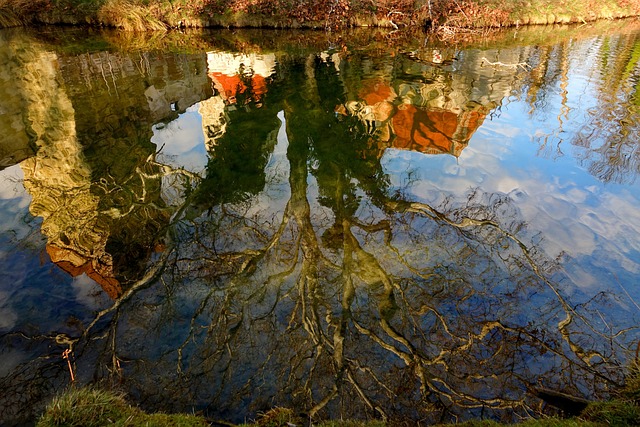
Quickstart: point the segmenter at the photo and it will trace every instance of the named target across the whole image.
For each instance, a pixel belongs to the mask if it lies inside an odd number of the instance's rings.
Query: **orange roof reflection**
[[[458,157],[466,146],[472,135],[482,123],[486,114],[480,110],[464,111],[458,114],[452,111],[437,109],[424,110],[408,104],[398,106],[398,110],[392,119],[393,130],[396,136],[392,144],[394,148],[411,150],[429,154],[450,154]]]
[[[252,99],[258,102],[267,91],[267,82],[265,78],[258,74],[253,74],[250,78],[242,79],[240,74],[228,75],[218,72],[211,72],[209,75],[213,82],[215,88],[220,94],[224,100],[232,104],[237,102],[237,97],[242,94],[244,94],[249,88],[245,82],[248,82],[252,93]]]
[[[88,259],[80,254],[70,249],[60,247],[50,244],[46,244],[46,250],[51,260],[66,272],[75,277],[84,273],[89,277],[98,283],[109,296],[114,299],[118,298],[123,292],[122,288],[119,282],[113,275],[113,269],[111,265],[105,264],[96,259]]]
[[[397,104],[399,99],[393,87],[382,79],[372,79],[363,82],[358,94],[359,101],[350,101],[337,107],[334,111],[344,115],[354,115],[366,124],[368,131],[375,121],[376,148],[371,147],[378,151],[377,155],[381,157],[383,150],[390,147],[398,149],[410,150],[428,154],[448,154],[458,157],[467,145],[472,135],[482,124],[490,108],[478,104],[469,109],[469,104],[463,108],[458,107],[450,109],[418,106],[408,103]]]
[[[395,92],[386,82],[375,80],[369,80],[364,82],[363,81],[363,86],[359,92],[359,96],[369,105],[373,105],[383,101],[392,101],[396,96]]]

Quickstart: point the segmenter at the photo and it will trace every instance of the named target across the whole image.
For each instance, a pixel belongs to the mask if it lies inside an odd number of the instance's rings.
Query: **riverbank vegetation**
[[[78,389],[70,388],[51,403],[37,424],[37,427],[73,426],[94,427],[109,425],[134,427],[139,426],[158,426],[195,427],[214,425],[234,426],[234,424],[218,421],[212,421],[200,416],[188,414],[166,414],[158,413],[148,414],[136,407],[130,405],[122,394],[87,387]],[[518,425],[524,427],[583,427],[640,425],[640,408],[632,401],[619,399],[608,402],[598,402],[590,404],[579,417],[565,419],[551,418],[525,421]],[[257,416],[255,420],[236,427],[284,427],[308,425],[308,421],[290,409],[282,408],[275,408]],[[387,427],[386,423],[376,420],[370,421],[332,420],[312,424],[317,427]],[[457,424],[464,427],[500,427],[506,425],[490,420],[475,420]]]
[[[308,0],[60,0],[0,0],[0,27],[7,27],[36,24],[65,24],[115,27],[130,31],[163,30],[188,27],[255,27],[335,29],[358,26],[378,26],[398,29],[402,27],[479,28],[512,26],[529,24],[582,23],[599,19],[613,19],[640,15],[640,0],[583,0],[579,1],[553,0]]]
[[[51,402],[38,422],[36,427],[74,426],[94,427],[109,425],[124,426],[165,426],[194,427],[214,425],[234,426],[234,424],[218,421],[209,420],[201,416],[186,414],[165,414],[159,413],[149,414],[129,404],[123,394],[90,387],[79,388],[71,387]],[[610,401],[589,403],[578,416],[564,419],[554,417],[524,421],[518,425],[524,427],[574,427],[627,426],[640,425],[640,367],[635,363],[630,370],[624,387],[614,394],[614,398]],[[309,425],[309,420],[290,408],[274,408],[257,416],[255,420],[237,427],[285,427]],[[318,427],[387,427],[383,421],[351,421],[331,420],[312,424]],[[506,425],[489,420],[472,420],[457,425],[465,427],[500,427]]]
[[[128,404],[122,394],[89,387],[84,388],[70,388],[61,395],[55,398],[39,421],[37,426],[68,426],[99,427],[108,425],[129,426],[141,426],[152,425],[159,426],[196,427],[210,425],[203,418],[185,414],[173,414],[169,415],[160,413],[148,414],[137,408]]]

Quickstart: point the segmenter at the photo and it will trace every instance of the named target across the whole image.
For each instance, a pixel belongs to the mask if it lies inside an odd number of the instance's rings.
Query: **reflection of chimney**
[[[65,271],[75,276],[85,273],[101,285],[111,297],[116,298],[121,291],[119,283],[114,277],[111,259],[104,249],[109,232],[97,217],[99,199],[91,191],[91,170],[84,157],[82,147],[76,136],[75,112],[70,100],[62,88],[52,85],[47,88],[53,94],[47,98],[55,101],[56,116],[46,115],[45,111],[49,108],[54,109],[52,105],[31,104],[25,113],[27,117],[38,123],[36,144],[39,148],[35,156],[25,160],[20,164],[24,174],[24,186],[32,197],[30,208],[31,214],[42,218],[41,232],[47,237],[47,251],[52,261]],[[43,87],[47,79],[40,79]],[[51,82],[55,81],[55,75],[51,75]]]
[[[41,232],[47,239],[46,249],[52,261],[65,271],[75,276],[85,273],[101,285],[111,297],[117,297],[122,290],[114,276],[111,257],[103,251],[107,236],[95,213],[100,200],[90,191],[91,170],[84,157],[76,133],[76,112],[65,90],[59,83],[58,58],[55,54],[39,51],[36,45],[19,53],[24,63],[19,72],[23,74],[19,80],[31,82],[20,87],[22,102],[21,118],[26,128],[21,132],[28,132],[36,149],[35,155],[24,160],[20,164],[24,177],[23,184],[32,199],[29,209],[32,215],[42,218]]]

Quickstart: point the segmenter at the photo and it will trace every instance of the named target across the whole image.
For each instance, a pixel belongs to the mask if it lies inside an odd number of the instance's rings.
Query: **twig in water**
[[[529,64],[528,64],[524,62],[509,64],[500,62],[501,61],[493,62],[489,61],[486,57],[482,57],[481,60],[483,65],[485,62],[489,65],[494,66],[499,66],[513,68],[522,68],[523,70],[527,70],[530,68]]]
[[[63,359],[66,359],[67,361],[69,372],[70,372],[71,382],[75,382],[75,378],[72,366],[70,360],[71,349],[66,349],[62,354]]]

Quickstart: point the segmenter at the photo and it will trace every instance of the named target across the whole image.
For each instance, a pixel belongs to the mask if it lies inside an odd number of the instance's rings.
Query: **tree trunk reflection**
[[[57,72],[44,75],[41,88],[55,92],[49,113],[56,108],[59,118],[44,116],[25,85],[26,115],[49,125],[49,131],[34,128],[37,150],[22,161],[26,187],[34,199],[30,211],[41,219],[48,257],[65,271],[80,277],[79,267],[108,259],[113,302],[74,320],[64,333],[28,333],[18,328],[1,337],[9,346],[34,346],[37,356],[17,365],[0,383],[30,398],[39,394],[32,384],[64,385],[66,373],[56,351],[73,349],[79,383],[102,381],[119,384],[147,409],[182,410],[194,408],[214,417],[235,420],[277,406],[293,406],[313,421],[328,417],[381,418],[396,424],[423,424],[483,417],[512,421],[550,411],[532,392],[538,386],[579,396],[600,397],[622,381],[621,365],[637,335],[634,325],[609,323],[604,308],[619,302],[611,291],[590,294],[568,284],[563,255],[546,250],[544,230],[535,230],[509,194],[474,187],[449,196],[434,186],[422,190],[421,199],[411,192],[412,171],[390,172],[386,151],[460,157],[474,135],[515,92],[539,114],[548,107],[557,81],[560,89],[557,136],[570,126],[572,46],[456,51],[429,47],[380,55],[349,50],[346,43],[323,52],[307,49],[270,53],[216,51],[176,57],[110,53],[64,58],[70,70],[66,85],[56,86]],[[151,141],[178,118],[196,110],[206,155],[202,172],[180,166]],[[636,45],[623,38],[606,82],[637,75]],[[591,167],[599,178],[616,181],[617,172],[633,169],[633,161],[620,159]],[[537,54],[532,70],[488,68],[482,58],[518,63],[532,51]],[[615,96],[633,97],[625,84],[601,92],[613,110]],[[613,127],[630,134],[636,124],[620,120]],[[101,74],[107,61],[119,65],[109,79]],[[83,255],[82,262],[65,260],[62,249]],[[594,156],[616,145],[611,132],[608,145],[588,152]],[[38,175],[42,166],[68,173]],[[587,129],[580,129],[572,143],[586,147],[580,140]],[[89,234],[96,240],[84,246],[76,241]],[[624,137],[620,144],[635,150],[637,144]],[[88,199],[84,211],[72,203]]]

